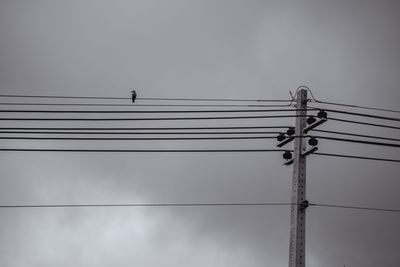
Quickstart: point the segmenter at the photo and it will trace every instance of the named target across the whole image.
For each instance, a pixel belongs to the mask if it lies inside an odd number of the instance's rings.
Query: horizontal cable
[[[125,203],[117,204],[48,204],[26,205],[0,205],[0,208],[77,208],[82,207],[86,208],[107,207],[183,207],[220,206],[220,207],[227,206],[291,206],[297,204],[287,203],[275,203],[257,202],[255,203],[129,203],[123,204]]]
[[[393,147],[400,147],[400,144],[388,143],[378,142],[359,140],[351,139],[339,138],[323,136],[314,136],[314,137],[322,139],[338,141],[346,142],[357,143],[365,144],[382,146]]]
[[[352,112],[340,110],[328,109],[319,109],[328,112],[337,113],[342,114],[358,116],[371,118],[385,120],[395,121],[400,122],[400,118],[398,118],[383,116],[375,115],[362,113]],[[318,109],[315,107],[309,107],[312,109]]]
[[[277,134],[280,132],[267,131],[269,132],[256,132],[252,131],[252,132],[247,131],[235,132],[92,132],[88,131],[82,132],[75,132],[67,131],[69,132],[47,131],[34,131],[36,132],[28,131],[0,131],[0,134],[7,134],[11,133],[16,134],[48,134],[55,135],[53,134],[62,135],[76,134],[79,135],[111,135],[109,134],[116,135],[145,135],[143,134],[150,135],[208,135],[231,134],[235,135],[240,134]]]
[[[215,153],[246,152],[278,152],[289,151],[291,150],[275,149],[160,149],[155,149],[151,150],[147,149],[44,149],[28,148],[30,149],[22,148],[0,148],[0,151],[7,152],[65,152],[102,153],[153,153],[151,152],[158,153],[202,153],[202,152],[206,153],[210,153],[217,152]]]
[[[400,209],[393,209],[379,208],[369,207],[353,206],[341,205],[323,204],[317,204],[311,203],[309,204],[310,206],[325,207],[337,208],[346,209],[365,210],[371,211],[390,212],[400,213]]]
[[[229,110],[0,110],[0,113],[44,113],[67,114],[71,113],[71,114],[75,113],[82,114],[136,114],[134,113],[141,114],[150,114],[154,113],[158,114],[167,113],[237,113],[258,112],[262,113],[273,112],[291,112],[313,110],[319,110],[317,109],[257,109],[238,109],[232,110],[233,109]]]
[[[126,203],[104,204],[36,204],[4,205],[0,205],[0,209],[23,208],[90,208],[113,207],[210,207],[243,206],[301,206],[300,204],[292,203],[288,203],[260,202],[254,202],[252,203]],[[338,205],[324,204],[310,203],[309,206],[348,209],[365,210],[369,211],[390,212],[399,213],[400,209],[394,209],[378,208],[368,207],[354,206]]]
[[[387,112],[400,113],[400,110],[387,109],[381,108],[372,107],[356,105],[352,104],[347,104],[331,102],[315,100],[312,100],[313,102],[321,104],[333,105],[347,107],[363,109],[370,110],[383,111]]]
[[[171,140],[169,141],[188,140],[240,140],[263,139],[276,139],[276,136],[249,136],[231,137],[233,136],[227,137],[110,137],[112,138],[106,137],[20,137],[0,136],[0,140],[54,140],[77,141],[83,140],[88,141],[101,141],[99,140],[106,141],[139,141],[137,140],[145,141],[147,140],[156,141]]]
[[[400,139],[392,138],[383,137],[377,136],[365,135],[352,133],[344,132],[333,131],[325,130],[312,129],[311,131],[316,132],[320,132],[333,134],[344,135],[360,137],[363,137],[377,139],[385,140],[396,141],[400,141]]]
[[[228,126],[224,127],[112,127],[114,128],[106,127],[95,127],[97,128],[91,127],[0,127],[0,130],[58,130],[62,131],[69,130],[82,130],[86,131],[97,130],[109,131],[122,130],[228,130],[251,129],[285,129],[290,127],[288,126]]]
[[[250,102],[292,102],[292,100],[268,99],[235,99],[213,98],[168,98],[146,97],[137,97],[136,100],[150,100],[173,101],[230,101],[235,102],[233,101]],[[94,96],[65,96],[43,95],[11,95],[1,94],[0,97],[19,98],[38,98],[73,99],[97,99],[120,100],[130,100],[132,97],[116,97]]]
[[[332,120],[337,121],[350,123],[364,125],[379,127],[383,128],[398,129],[399,131],[400,127],[393,126],[387,125],[378,124],[372,123],[363,122],[359,121],[349,120],[336,118],[328,117],[328,120]]]
[[[130,97],[114,97],[94,96],[64,96],[44,95],[21,95],[9,94],[11,95],[5,94],[1,94],[0,97],[11,98],[43,98],[47,99],[51,98],[60,99],[97,99],[116,100],[129,100],[132,98]]]
[[[253,136],[225,137],[227,136],[221,137],[28,137],[0,136],[0,140],[67,140],[71,141],[78,140],[95,141],[102,140],[107,141],[138,140],[151,140],[155,141],[160,140],[225,140],[256,139],[275,139],[277,136]],[[291,136],[296,138],[305,137],[303,138],[312,137],[322,139],[338,141],[357,143],[373,145],[392,147],[400,147],[400,144],[387,143],[379,142],[375,142],[360,140],[339,138],[322,136]],[[188,133],[140,133],[136,132],[135,134],[186,134]],[[212,132],[211,134],[223,134],[222,132],[220,133]],[[61,134],[70,134],[68,133],[63,133],[55,132]],[[199,134],[191,132],[190,134]],[[104,132],[100,134],[108,134]],[[31,132],[24,132],[27,133],[33,133]],[[209,134],[211,133],[202,133],[205,134]]]
[[[0,105],[17,106],[82,106],[113,107],[135,107],[139,106],[144,107],[248,107],[252,108],[281,107],[290,107],[292,104],[275,104],[271,105],[255,104],[140,104],[136,103],[126,104],[115,104],[95,103],[97,104],[91,103],[12,103],[2,102]]]
[[[378,161],[395,162],[400,162],[400,160],[394,159],[381,158],[375,157],[366,157],[360,156],[346,155],[340,154],[324,153],[316,152],[312,154],[316,155],[329,156],[336,157],[349,158],[360,159],[373,160]]]
[[[304,117],[304,115],[299,115],[296,114],[292,115],[287,115],[253,116],[230,116],[208,117],[175,117],[141,118],[25,118],[0,118],[0,121],[144,121],[177,120],[217,120],[240,119],[253,119],[266,118],[264,119],[273,118],[285,118]]]
[[[213,98],[165,98],[145,97],[138,97],[135,99],[142,100],[148,100],[175,101],[216,101],[237,102],[287,102],[291,103],[292,101],[293,100],[279,99],[233,99]]]

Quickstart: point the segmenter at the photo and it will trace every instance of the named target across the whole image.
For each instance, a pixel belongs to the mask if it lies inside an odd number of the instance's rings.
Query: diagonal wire
[[[394,147],[400,147],[400,144],[389,143],[377,142],[368,141],[352,139],[338,138],[334,137],[320,136],[314,136],[314,137],[322,139],[338,141],[356,143],[365,144],[381,146]]]
[[[357,124],[364,125],[379,127],[383,128],[387,128],[400,130],[400,127],[393,126],[380,124],[370,123],[358,121],[343,119],[329,117],[328,119],[331,120],[342,122]]]
[[[400,122],[400,118],[390,117],[377,115],[369,114],[354,112],[340,110],[330,109],[321,109],[321,108],[318,110],[323,110],[327,112],[329,112],[343,114],[357,116],[365,117],[370,118],[385,120],[394,121]],[[317,109],[319,108],[309,106],[310,109],[309,110]]]
[[[360,137],[370,138],[377,139],[385,140],[396,141],[400,141],[400,139],[375,136],[359,134],[344,132],[333,131],[325,130],[313,129],[310,131],[317,132],[328,133],[333,134],[344,135]]]
[[[400,213],[400,209],[396,209],[378,208],[371,207],[353,206],[341,205],[325,204],[321,204],[312,203],[308,204],[311,206],[322,207],[337,208],[346,209],[361,210],[374,211],[385,212],[389,212]]]
[[[369,110],[382,111],[396,113],[400,113],[400,110],[388,109],[373,107],[356,105],[352,104],[348,104],[333,102],[322,101],[316,100],[312,100],[313,102],[321,104],[333,105],[347,107],[363,109]]]
[[[315,152],[314,155],[318,155],[336,157],[349,158],[358,159],[373,160],[378,161],[393,162],[400,163],[400,160],[396,159],[392,159],[375,157],[368,157],[349,155],[339,154],[327,153]]]

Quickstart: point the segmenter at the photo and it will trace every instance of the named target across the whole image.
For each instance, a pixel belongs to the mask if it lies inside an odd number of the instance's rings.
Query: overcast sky
[[[56,1],[0,0],[0,93],[8,94],[129,97],[133,87],[143,97],[286,99],[300,85],[308,85],[318,100],[399,109],[400,45],[400,4],[396,1],[335,1],[179,0],[93,1],[84,0]],[[288,266],[290,207],[212,207],[126,208],[29,209],[0,209],[0,265],[7,267],[41,266],[94,266],[98,267],[151,266],[208,266],[235,267]],[[292,169],[282,165],[281,153],[147,154],[85,154],[0,152],[0,205],[32,204],[101,203],[290,202]],[[306,261],[308,267],[400,266],[400,218],[399,214],[311,207],[307,211],[307,240]],[[400,208],[399,177],[400,165],[396,163],[330,158],[314,155],[308,158],[307,193],[309,202],[330,204]],[[158,142],[101,142],[13,141],[1,140],[0,147],[93,148],[199,148],[275,148],[275,140],[228,142],[224,141]],[[400,150],[320,140],[320,152],[400,158]],[[141,123],[134,126],[195,126],[294,125],[294,120],[271,120]],[[362,127],[330,121],[320,128],[400,138],[399,130]],[[2,122],[2,126],[66,126],[87,124],[70,123],[60,124]],[[111,128],[123,123],[107,123]],[[104,122],[89,125],[104,126]],[[378,113],[393,116],[398,114]]]

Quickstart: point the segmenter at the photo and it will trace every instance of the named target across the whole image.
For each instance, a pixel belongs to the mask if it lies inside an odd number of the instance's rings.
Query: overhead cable
[[[285,129],[290,127],[288,126],[218,126],[216,127],[111,127],[53,127],[0,127],[0,130],[58,130],[62,131],[73,130],[78,130],[89,131],[96,130],[94,131],[100,130],[109,131],[132,130],[134,131],[139,130],[197,130],[227,130],[250,129]]]
[[[272,104],[268,105],[262,104],[142,104],[138,103],[124,104],[117,104],[95,103],[12,103],[2,102],[0,105],[5,106],[83,106],[114,107],[138,107],[136,106],[145,107],[243,107],[256,108],[279,107],[290,107],[290,104]]]
[[[271,112],[291,112],[311,110],[319,110],[317,109],[303,109],[305,110],[297,109],[264,109],[260,110],[250,109],[251,110],[245,109],[237,109],[233,110],[231,109],[229,110],[0,110],[0,113],[53,113],[57,114],[60,113],[65,114],[63,113],[71,114],[75,113],[82,114],[133,114],[138,113],[136,114],[167,113],[237,113],[258,112],[262,113]]]
[[[25,95],[5,94],[1,94],[0,97],[11,98],[46,98],[65,99],[97,99],[116,100],[129,100],[132,98],[130,97],[115,97],[95,96],[64,96],[44,95]]]
[[[370,114],[360,113],[347,111],[331,109],[321,109],[321,108],[318,110],[323,110],[327,112],[337,113],[342,114],[358,116],[371,118],[385,120],[395,121],[400,122],[400,118],[396,118],[392,117],[382,116]],[[309,107],[312,109],[317,109],[319,108],[313,107]]]
[[[313,102],[323,104],[340,106],[347,107],[363,109],[370,110],[383,111],[387,112],[400,113],[400,110],[388,109],[373,107],[363,106],[351,104],[338,103],[332,102],[322,101],[316,100],[312,100]]]
[[[245,202],[241,203],[237,202],[231,203],[209,203],[205,202],[203,203],[126,203],[104,204],[29,204],[7,205],[0,205],[0,209],[27,208],[91,208],[124,207],[212,207],[247,206],[289,206],[300,205],[302,204],[290,203],[285,203],[277,202],[279,203],[269,202],[257,202],[247,203]],[[336,208],[345,209],[362,210],[384,212],[399,213],[400,209],[395,209],[377,208],[371,207],[353,206],[341,205],[325,204],[309,203],[308,206],[321,207]]]
[[[46,149],[36,148],[0,148],[0,151],[7,152],[66,152],[99,153],[215,153],[234,153],[239,152],[237,153],[244,152],[283,152],[289,150],[277,149],[50,149],[44,148]]]
[[[349,120],[344,119],[336,118],[329,117],[329,120],[332,120],[337,121],[350,123],[364,125],[379,127],[383,128],[387,128],[400,130],[400,127],[387,125],[371,123],[363,122],[359,121]]]
[[[157,100],[166,101],[227,101],[236,102],[234,101],[241,102],[292,102],[292,100],[272,99],[236,99],[214,98],[172,98],[162,97],[164,98],[156,97],[137,97],[136,100],[154,100],[159,101]],[[19,98],[43,98],[66,99],[97,99],[120,100],[130,100],[132,97],[116,97],[94,96],[65,96],[43,95],[29,95],[1,94],[0,97]]]
[[[338,138],[334,137],[320,136],[314,136],[314,137],[322,139],[339,141],[346,142],[357,143],[373,145],[381,146],[394,147],[400,147],[400,144],[389,143],[377,142],[368,141],[352,139]]]
[[[315,152],[314,155],[318,155],[336,157],[349,158],[358,159],[373,160],[378,161],[393,162],[400,163],[400,160],[395,159],[391,159],[375,157],[368,157],[349,155],[337,154],[327,153]]]
[[[296,114],[292,115],[286,115],[252,116],[230,116],[208,117],[163,117],[141,118],[83,118],[26,118],[28,117],[20,118],[15,118],[4,117],[0,118],[0,121],[150,121],[173,120],[219,120],[242,119],[252,119],[285,118],[303,117],[306,115],[299,115]]]
[[[0,131],[0,134],[11,134],[9,133],[18,134],[36,134],[67,135],[71,134],[82,135],[111,135],[109,134],[116,135],[219,135],[230,134],[234,135],[243,134],[275,134],[280,133],[276,131],[272,132],[273,131],[263,132],[245,131],[237,132],[180,132],[92,132],[88,131],[82,132],[75,132],[67,131],[69,132],[62,131],[64,132],[52,131],[33,131],[35,132],[29,131]]]
[[[215,206],[219,207],[228,206],[291,206],[295,204],[289,203],[280,203],[258,202],[254,203],[131,203],[109,204],[38,204],[34,205],[30,204],[22,205],[0,205],[0,208],[80,208],[78,207],[85,208],[113,207],[202,207]]]
[[[343,135],[353,136],[360,137],[370,138],[377,139],[385,140],[396,141],[400,141],[400,139],[384,137],[379,136],[375,136],[359,134],[352,133],[346,132],[342,132],[326,130],[312,129],[313,132],[318,132],[334,134]]]
[[[225,137],[166,137],[114,137],[108,138],[110,137],[30,137],[0,136],[0,140],[53,140],[76,141],[119,141],[147,141],[145,140],[157,141],[170,140],[168,141],[189,140],[239,140],[244,139],[242,140],[261,139],[275,139],[275,136],[249,136],[231,137],[233,136]]]
[[[309,206],[323,207],[338,208],[345,209],[364,210],[372,211],[389,212],[400,213],[400,209],[396,209],[378,208],[370,207],[354,206],[340,205],[324,204],[320,204],[310,203]]]

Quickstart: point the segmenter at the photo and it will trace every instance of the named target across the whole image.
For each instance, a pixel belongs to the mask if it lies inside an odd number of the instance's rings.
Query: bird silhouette
[[[132,103],[134,103],[137,96],[137,94],[135,90],[132,90]]]

